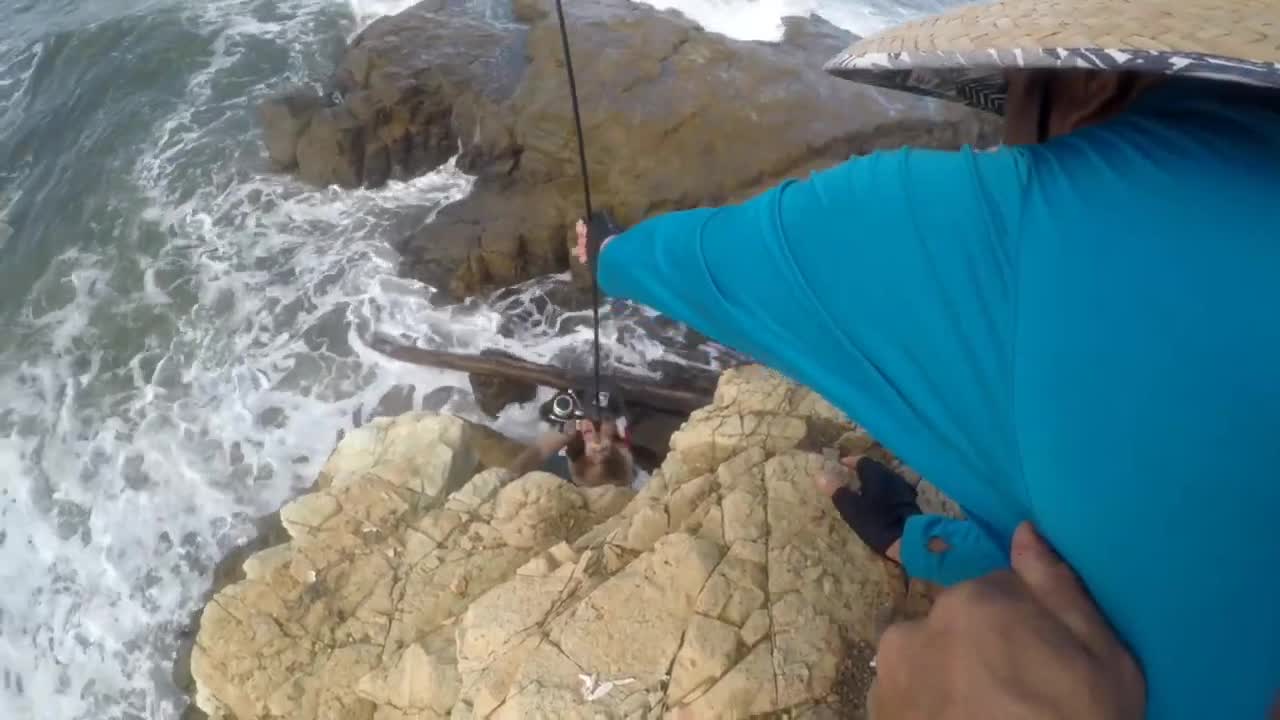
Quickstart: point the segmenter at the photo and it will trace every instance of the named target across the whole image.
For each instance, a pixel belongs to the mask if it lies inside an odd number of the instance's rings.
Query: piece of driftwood
[[[412,364],[506,378],[522,382],[554,388],[590,388],[593,380],[589,374],[525,360],[495,350],[479,354],[467,354],[425,349],[406,345],[381,337],[369,339],[369,346],[387,357]],[[678,387],[670,386],[669,381],[644,378],[612,372],[602,376],[602,383],[621,392],[628,407],[643,406],[665,412],[685,415],[711,402],[719,375],[716,371],[698,370],[686,374]]]

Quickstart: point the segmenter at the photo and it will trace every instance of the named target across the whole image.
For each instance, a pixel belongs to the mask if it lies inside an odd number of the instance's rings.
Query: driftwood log
[[[373,337],[368,345],[385,356],[410,364],[462,371],[476,375],[498,377],[519,382],[559,389],[574,388],[590,388],[593,379],[586,373],[524,360],[506,353],[491,351],[478,354],[467,354],[425,349],[407,345],[382,337]],[[719,375],[716,371],[685,368],[677,388],[667,379],[657,380],[612,372],[602,377],[602,383],[619,391],[630,409],[646,408],[663,413],[683,416],[711,402]]]

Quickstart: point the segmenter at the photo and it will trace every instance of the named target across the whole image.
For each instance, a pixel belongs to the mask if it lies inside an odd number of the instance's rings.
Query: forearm
[[[547,456],[542,453],[540,449],[535,446],[527,448],[509,465],[509,469],[515,477],[519,477],[538,468],[545,460]]]
[[[1015,273],[1013,240],[1024,183],[1023,165],[1014,151],[974,152],[902,151],[876,153],[775,187],[739,204],[664,214],[638,224],[603,247],[598,267],[601,288],[607,293],[645,304],[819,393],[956,500],[1001,528],[1011,528],[1014,516],[1006,501],[1020,493],[1011,392]]]
[[[693,314],[697,306],[696,299],[706,291],[688,276],[702,264],[697,257],[702,226],[717,209],[702,208],[664,214],[644,221],[608,241],[601,249],[599,260],[599,284],[605,293],[637,302],[652,307],[672,316]]]
[[[760,227],[768,224],[758,218],[767,199],[763,196],[746,204],[672,212],[641,222],[603,246],[599,260],[599,283],[604,293],[648,306],[693,328],[712,339],[789,374],[794,364],[777,349],[791,346],[790,333],[776,331],[788,324],[785,317],[801,308],[794,298],[780,301],[775,311],[762,317],[757,302],[772,293],[788,293],[795,285],[780,281],[778,264],[768,257],[767,242],[759,237]],[[736,253],[726,246],[737,242]]]
[[[569,436],[562,433],[547,433],[537,439],[531,446],[527,448],[510,464],[508,469],[517,477],[524,475],[537,469],[550,457],[556,453],[568,443]]]

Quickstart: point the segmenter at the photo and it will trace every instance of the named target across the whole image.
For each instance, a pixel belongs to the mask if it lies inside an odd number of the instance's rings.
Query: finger
[[[825,468],[818,473],[814,477],[815,484],[821,493],[828,497],[833,496],[841,488],[846,486],[846,480],[839,471],[831,468]]]
[[[840,459],[839,463],[852,470],[856,470],[857,463],[862,459],[863,455],[852,455]]]
[[[1115,637],[1075,573],[1039,535],[1028,522],[1023,522],[1015,531],[1011,550],[1013,570],[1030,590],[1035,599],[1066,625],[1079,640],[1096,655],[1105,656],[1112,651],[1116,643]]]
[[[588,230],[587,225],[582,220],[578,220],[576,227],[576,239],[575,254],[578,258],[580,262],[586,263],[586,250]]]

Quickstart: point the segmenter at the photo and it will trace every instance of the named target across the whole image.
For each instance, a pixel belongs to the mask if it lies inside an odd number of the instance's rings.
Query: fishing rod
[[[588,225],[587,240],[587,260],[592,286],[593,366],[593,381],[591,405],[594,409],[593,421],[596,432],[600,430],[603,412],[600,401],[600,371],[599,306],[600,302],[597,269],[598,258],[601,239],[599,233],[603,223],[597,222],[593,212],[585,144],[567,26],[561,0],[554,0],[559,23],[574,119],[584,199],[585,214],[584,218]]]

